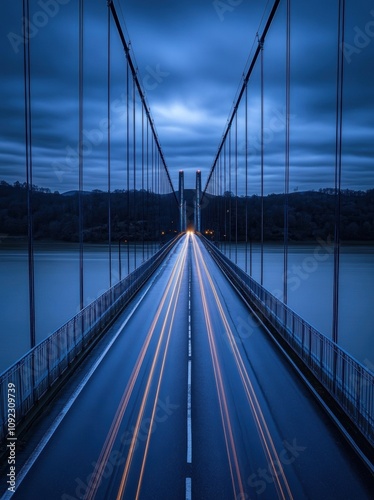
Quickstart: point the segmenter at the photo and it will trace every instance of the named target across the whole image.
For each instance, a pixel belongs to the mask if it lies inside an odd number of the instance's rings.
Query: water
[[[374,372],[374,246],[342,246],[340,262],[339,311],[339,345]],[[330,338],[332,330],[333,280],[334,262],[332,246],[323,240],[313,245],[295,245],[289,247],[288,270],[287,276],[288,288],[288,306],[323,334]],[[283,298],[284,264],[283,244],[265,244],[264,249],[264,273],[263,286],[279,298]],[[221,244],[220,249],[243,269],[250,273],[250,246],[247,247],[247,258],[244,244],[239,244],[237,250],[232,246]],[[260,283],[261,275],[260,268],[261,256],[260,245],[254,244],[252,248],[252,276]]]
[[[341,261],[340,288],[339,344],[359,361],[374,369],[374,323],[373,319],[374,293],[374,246],[349,246],[342,249]],[[71,244],[39,245],[35,251],[36,334],[38,343],[79,311],[79,255],[77,245]],[[322,242],[318,244],[291,246],[289,250],[288,297],[289,306],[325,335],[331,338],[332,320],[332,294],[333,258],[331,246]],[[27,249],[19,245],[7,246],[2,244],[0,248],[0,299],[1,303],[0,332],[1,349],[0,354],[0,372],[21,357],[29,348],[28,281]],[[86,245],[84,253],[84,300],[87,305],[109,287],[108,247],[104,245]],[[264,286],[277,296],[282,296],[283,286],[283,245],[265,245],[264,258]],[[121,277],[135,268],[135,249],[121,244]],[[244,245],[239,245],[237,251],[232,246],[231,257],[244,269],[250,270],[249,247],[246,262]],[[260,245],[252,245],[252,276],[260,281]],[[112,285],[119,280],[118,246],[112,246]],[[144,249],[140,244],[136,249],[137,265],[157,249],[157,244],[151,244]],[[227,245],[226,254],[230,253]]]
[[[34,267],[35,271],[36,343],[40,342],[79,312],[80,304],[79,293],[79,252],[76,244],[38,244],[35,249]],[[28,276],[28,254],[24,245],[7,245],[3,243],[0,247],[0,337],[1,346],[0,355],[0,373],[10,365],[19,359],[30,347]],[[93,301],[109,288],[109,251],[107,245],[84,245],[84,306]],[[144,252],[141,244],[137,245],[136,252],[132,243],[129,247],[121,243],[121,278],[125,277],[131,271],[160,247],[155,243],[145,245]],[[113,245],[112,250],[112,285],[119,281],[119,270],[118,245]]]

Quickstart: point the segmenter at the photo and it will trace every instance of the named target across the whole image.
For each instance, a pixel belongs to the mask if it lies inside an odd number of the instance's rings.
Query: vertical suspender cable
[[[260,274],[260,282],[263,286],[264,272],[264,55],[264,51],[263,42],[260,40],[261,48],[260,70],[261,72],[261,133],[260,131],[261,137],[261,198],[261,239],[261,251]]]
[[[219,202],[220,198],[220,162],[219,160],[216,175],[216,185],[215,208],[215,216],[214,225],[212,228],[213,232],[212,239],[216,241],[219,233],[220,221],[220,206]],[[200,203],[201,196],[201,192],[199,202]],[[199,217],[197,213],[197,221]]]
[[[132,89],[133,95],[133,223],[134,231],[137,231],[136,222],[137,221],[136,214],[136,107],[135,96],[136,98],[135,89],[135,81],[133,77],[133,91]],[[137,250],[136,245],[137,236],[138,235],[134,234],[134,270],[137,266],[137,261],[136,254]]]
[[[83,68],[84,46],[84,0],[79,0],[79,126],[79,138],[78,142],[79,154],[79,179],[78,202],[79,232],[79,279],[80,301],[80,309],[83,309],[84,305],[84,272],[83,265],[84,267],[83,230],[83,117]]]
[[[127,195],[127,235],[126,240],[127,262],[127,275],[131,274],[130,273],[129,247],[130,241],[130,134],[129,111],[129,91],[130,93],[129,84],[129,66],[127,62],[126,70],[127,68],[126,75],[126,173]]]
[[[245,90],[245,272],[248,273],[248,85],[246,85]]]
[[[219,241],[221,236],[221,159],[219,157],[217,167],[217,195],[214,201],[215,205],[216,218],[215,221],[215,227],[213,227],[213,238],[215,241]],[[201,191],[200,194],[200,198],[199,203],[201,200]]]
[[[33,206],[32,202],[33,184],[32,144],[32,129],[31,106],[31,88],[30,47],[29,24],[28,20],[30,19],[29,8],[29,0],[23,0],[24,57],[23,59],[24,89],[25,130],[25,152],[26,174],[27,198],[28,239],[28,270],[29,292],[29,311],[30,333],[30,348],[33,348],[36,344],[35,313],[35,295],[34,272],[34,257],[33,234]]]
[[[150,197],[149,188],[150,190],[149,179],[149,123],[147,119],[146,138],[146,207],[147,217],[148,225],[147,223],[148,237],[147,254],[147,258],[149,258],[150,253],[150,247],[151,241],[149,241],[150,231],[150,226],[149,228],[150,220],[150,202],[149,204]]]
[[[341,202],[341,186],[342,164],[342,145],[343,123],[343,101],[344,79],[344,54],[341,48],[344,44],[345,36],[345,0],[339,0],[338,27],[337,62],[336,102],[336,139],[335,162],[335,220],[334,243],[334,262],[333,305],[333,317],[332,340],[338,344],[339,312],[339,285],[340,263],[340,224]]]
[[[235,264],[237,264],[238,256],[238,139],[237,130],[238,126],[237,122],[237,118],[238,110],[235,117]]]
[[[152,243],[151,254],[155,253],[154,252],[154,245],[156,241],[155,227],[156,227],[155,207],[154,206],[155,202],[154,187],[154,173],[153,175],[154,169],[154,139],[152,135],[151,134],[150,168],[150,195],[152,211]]]
[[[229,188],[228,186],[229,192],[229,239],[229,258],[231,259],[232,250],[231,246],[232,246],[232,197],[232,192],[231,165],[231,160],[232,162],[231,155],[231,129],[230,127],[228,138],[228,150],[229,162],[228,166],[229,172],[228,171],[229,179]]]
[[[155,161],[154,137],[152,135],[151,140],[151,176],[150,180],[151,184],[152,209],[153,215],[152,229],[153,233],[153,239],[152,254],[154,254],[157,243],[157,229],[156,231],[157,223],[157,198],[155,194],[155,183],[154,179]]]
[[[224,252],[226,255],[227,243],[227,234],[228,230],[227,221],[227,174],[226,151],[227,149],[226,145],[226,141],[223,146],[224,164],[224,239]]]
[[[153,171],[154,181],[153,179],[154,185],[154,194],[156,202],[156,226],[155,224],[156,232],[156,241],[158,245],[159,243],[159,198],[158,194],[157,175],[157,150],[158,149],[154,148],[154,166]]]
[[[290,14],[290,8],[291,0],[287,0],[286,39],[286,121],[285,154],[285,184],[284,207],[284,259],[283,300],[286,305],[288,301],[288,251],[289,229],[289,192],[290,148],[290,31],[291,27],[290,22],[291,19]]]
[[[218,205],[219,205],[220,220],[219,225],[219,233],[218,237],[221,242],[221,248],[223,252],[225,252],[226,230],[226,221],[225,183],[225,162],[224,151],[223,149],[219,157],[220,180]],[[200,204],[204,198],[201,195]],[[205,227],[209,227],[210,223],[207,225],[205,222]]]
[[[108,7],[108,23],[107,34],[108,38],[107,45],[107,62],[108,66],[107,71],[107,121],[108,125],[107,134],[107,174],[108,196],[108,240],[109,262],[109,286],[112,287],[112,235],[111,212],[111,112],[110,108],[111,92],[111,17],[110,10]]]
[[[219,156],[218,161],[218,167],[217,165],[218,170],[217,175],[218,179],[217,184],[217,197],[215,202],[216,204],[216,211],[217,219],[215,231],[214,236],[215,241],[219,241],[221,233],[221,206],[220,202],[221,198],[221,159]]]
[[[160,178],[160,155],[158,150],[157,152],[157,159],[156,166],[157,164],[156,173],[156,187],[157,191],[158,207],[158,234],[159,240],[161,237],[161,230],[162,232],[161,223],[161,199]],[[187,229],[187,222],[185,218],[185,229]]]
[[[145,165],[144,148],[144,142],[145,138],[144,129],[144,106],[142,106],[141,132],[141,142],[142,146],[141,159],[141,189],[142,195],[141,193],[142,215],[142,260],[144,263],[145,257],[145,229],[144,225],[145,215],[145,209],[144,205],[145,201],[144,190],[144,169]]]
[[[152,136],[151,149],[151,191],[153,195],[155,193],[154,178],[154,139]]]

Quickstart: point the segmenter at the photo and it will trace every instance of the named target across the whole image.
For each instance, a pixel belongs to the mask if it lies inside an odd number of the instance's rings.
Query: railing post
[[[48,387],[51,387],[52,382],[51,381],[51,366],[50,368],[51,360],[51,355],[50,350],[51,343],[48,338],[47,345],[47,350],[46,348],[47,354],[47,362],[48,380]]]
[[[32,351],[31,360],[30,359],[31,363],[31,392],[33,401],[33,405],[37,400],[35,378],[35,350]]]
[[[360,410],[361,402],[361,384],[363,379],[362,372],[361,368],[358,366],[356,368],[355,366],[356,374],[356,385],[355,389],[356,395],[355,401],[356,413],[356,419],[359,420],[361,414]]]
[[[335,346],[333,349],[332,374],[333,380],[333,394],[335,394],[336,396],[337,390],[337,352]]]
[[[308,341],[309,355],[310,365],[312,365],[312,340],[311,329],[308,325],[308,333],[309,337]]]

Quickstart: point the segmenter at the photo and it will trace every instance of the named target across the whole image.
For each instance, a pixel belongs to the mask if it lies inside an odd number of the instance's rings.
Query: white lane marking
[[[186,500],[192,500],[192,488],[191,479],[192,478],[188,477],[186,479]]]
[[[52,436],[60,424],[91,377],[121,333],[128,322],[132,317],[157,277],[161,271],[161,270],[156,274],[135,305],[127,317],[121,325],[113,338],[87,374],[77,388],[58,415],[51,426],[17,475],[17,487],[20,485],[50,440]],[[8,500],[15,494],[8,489],[1,498],[1,500]]]
[[[189,267],[188,294],[188,368],[187,391],[187,463],[192,464],[192,394],[191,390],[192,376],[192,324],[191,311],[192,313],[191,294],[191,287],[192,277],[191,264]],[[192,481],[191,477],[186,477],[186,494],[185,496],[186,500],[192,500]]]
[[[191,400],[191,359],[188,362],[188,377],[187,400],[187,463],[190,464],[192,463],[192,414],[191,407],[192,409]]]

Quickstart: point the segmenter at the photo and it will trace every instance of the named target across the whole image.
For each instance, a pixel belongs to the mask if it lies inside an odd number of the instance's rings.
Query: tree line
[[[261,196],[237,197],[229,191],[222,196],[215,196],[207,195],[202,213],[204,227],[214,239],[221,241],[229,241],[244,240],[261,241],[261,215],[263,212],[263,233],[265,241],[283,241],[284,237],[285,205],[285,194],[270,194],[265,196],[262,201]],[[288,194],[288,237],[290,242],[313,241],[317,238],[326,238],[334,235],[335,225],[335,194],[333,189],[321,189],[317,191],[296,192]],[[342,190],[340,200],[340,234],[341,240],[350,241],[374,241],[374,189],[364,191]]]
[[[174,194],[156,194],[145,190],[133,191],[117,190],[109,194],[99,190],[82,193],[83,237],[86,242],[107,242],[109,237],[109,218],[112,242],[124,239],[131,241],[156,241],[173,236],[179,229],[179,213]],[[283,194],[269,194],[262,199],[258,196],[238,197],[227,191],[223,196],[206,195],[202,207],[202,225],[214,239],[222,241],[248,240],[261,241],[261,214],[263,213],[264,241],[282,241],[284,237],[284,209],[285,199]],[[33,236],[35,240],[57,240],[71,242],[79,241],[79,197],[77,191],[62,193],[32,186],[32,208]],[[290,242],[311,241],[317,238],[326,238],[334,234],[335,220],[335,201],[334,190],[322,189],[318,191],[295,192],[288,195],[288,224]],[[340,221],[341,240],[350,241],[374,241],[374,188],[366,191],[345,190],[341,192]],[[28,233],[27,185],[17,182],[11,185],[1,180],[0,185],[0,233],[2,237],[26,237]],[[195,190],[186,190],[188,218],[193,221]]]
[[[109,219],[112,241],[126,240],[133,241],[154,241],[165,240],[175,234],[178,229],[178,207],[173,194],[157,194],[143,190],[135,191],[117,190],[109,194],[99,190],[82,193],[82,217],[83,237],[85,242],[107,242],[109,237]],[[35,240],[57,240],[69,242],[79,242],[79,196],[77,190],[66,193],[52,192],[48,189],[32,186],[32,214],[33,236]],[[11,185],[1,180],[0,185],[0,232],[3,237],[26,237],[28,233],[28,216],[27,203],[28,191],[26,183],[22,184],[18,182]]]

